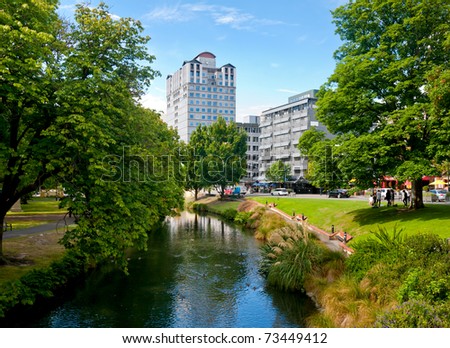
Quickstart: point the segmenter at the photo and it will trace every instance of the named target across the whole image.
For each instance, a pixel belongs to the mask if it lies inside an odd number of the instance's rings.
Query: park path
[[[5,239],[24,236],[39,233],[50,231],[64,232],[66,226],[72,224],[74,221],[73,216],[71,219],[65,215],[61,214],[41,214],[37,215],[17,216],[11,216],[7,217],[7,221],[12,224],[12,230],[8,230],[3,232],[3,238]],[[32,227],[20,229],[14,229],[14,222],[22,220],[41,220],[45,221],[54,220],[54,221]]]
[[[270,206],[269,209],[285,218],[287,220],[293,223],[299,224],[311,232],[328,248],[333,251],[342,251],[348,255],[354,253],[354,250],[335,237],[338,235],[342,235],[343,232],[338,232],[334,234],[329,233],[307,222],[307,218],[303,220],[299,217],[294,217],[276,208],[277,207]]]

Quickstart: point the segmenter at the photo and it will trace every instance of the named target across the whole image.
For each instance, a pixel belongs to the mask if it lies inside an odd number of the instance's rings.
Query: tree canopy
[[[188,166],[193,169],[190,180],[196,180],[195,185],[200,186],[204,188],[212,186],[216,187],[220,195],[223,197],[227,186],[236,184],[246,174],[246,152],[247,146],[246,141],[247,135],[232,122],[227,124],[223,117],[218,117],[218,120],[209,126],[204,126],[200,125],[191,135],[189,146],[192,152],[195,156],[191,157],[192,162]]]
[[[316,129],[314,126],[312,128],[304,132],[300,138],[297,146],[303,156],[307,156],[308,160],[308,170],[306,176],[309,182],[315,186],[327,190],[339,187],[341,187],[345,180],[339,170],[338,165],[340,159],[338,143],[331,139],[327,138],[325,133]]]
[[[356,0],[336,9],[333,13],[334,22],[343,44],[335,53],[336,67],[334,72],[320,89],[317,116],[333,133],[341,136],[339,150],[346,162],[340,169],[365,181],[372,175],[378,176],[389,175],[413,182],[413,194],[412,207],[423,208],[421,176],[435,174],[434,163],[449,157],[449,123],[447,78],[449,77],[450,3],[445,0]],[[366,173],[358,172],[355,166],[362,166]]]
[[[291,169],[290,165],[280,160],[274,162],[267,170],[265,174],[266,178],[271,181],[279,183],[285,183],[288,179],[288,175],[290,175]]]
[[[113,18],[104,3],[95,8],[77,4],[74,23],[67,23],[59,19],[56,13],[57,0],[38,1],[20,0],[14,2],[1,0],[0,21],[0,78],[2,82],[0,86],[0,181],[2,188],[0,195],[0,227],[6,213],[20,197],[35,190],[51,177],[63,184],[70,198],[63,202],[78,218],[77,228],[64,236],[63,242],[67,247],[78,248],[96,260],[111,256],[125,266],[124,249],[132,245],[145,247],[146,233],[161,217],[169,214],[183,202],[182,173],[179,169],[178,138],[161,120],[159,115],[138,105],[136,99],[159,73],[150,67],[155,57],[148,53],[147,46],[150,38],[142,35],[143,28],[139,22],[130,18]],[[0,259],[4,255],[0,243]]]

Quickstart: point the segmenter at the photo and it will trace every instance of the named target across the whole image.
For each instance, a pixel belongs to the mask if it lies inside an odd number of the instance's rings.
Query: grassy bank
[[[62,236],[61,232],[56,232],[54,228],[46,232],[20,237],[3,239],[3,250],[6,257],[11,263],[0,267],[0,286],[6,282],[16,280],[32,270],[47,268],[54,261],[63,257],[65,251],[63,246],[58,243]],[[55,222],[56,216],[64,213],[67,211],[59,209],[59,202],[52,198],[34,198],[22,205],[22,212],[9,212],[6,217],[6,221],[13,224],[13,231],[19,229],[31,227],[51,222]],[[55,215],[55,218],[51,219],[47,217]]]
[[[64,247],[58,243],[62,236],[61,234],[54,231],[48,231],[48,232],[21,237],[7,239],[3,241],[3,246],[5,255],[10,262],[9,264],[0,266],[0,286],[9,281],[16,280],[32,270],[46,268],[54,261],[59,259],[64,255],[65,251]]]
[[[37,299],[52,297],[54,293],[63,289],[73,280],[83,274],[87,266],[87,261],[83,256],[68,252],[59,243],[63,232],[52,228],[48,231],[25,236],[5,239],[3,243],[3,248],[8,264],[0,266],[0,318],[7,314],[25,309],[34,304]],[[56,222],[60,215],[66,213],[59,208],[59,202],[52,198],[37,198],[29,201],[29,204],[22,205],[23,212],[17,213],[8,213],[7,221],[13,223],[13,230],[21,228],[31,227],[49,222]]]
[[[249,199],[254,200],[263,204],[276,202],[277,208],[291,215],[292,213],[303,214],[308,217],[308,222],[326,231],[330,231],[333,224],[336,230],[343,230],[360,239],[368,238],[371,232],[378,231],[379,227],[392,231],[395,227],[409,234],[424,233],[431,233],[436,234],[443,238],[450,238],[450,204],[428,204],[425,209],[414,211],[400,206],[396,207],[383,207],[376,209],[370,207],[366,201],[351,199],[344,199],[338,200],[325,198],[321,199],[297,198],[250,197]]]
[[[67,212],[67,210],[59,208],[60,201],[55,199],[54,197],[50,197],[46,198],[33,198],[29,200],[27,204],[21,204],[22,212],[8,212],[6,216],[21,216],[28,215],[33,214],[31,215],[50,214],[63,214]]]
[[[292,224],[278,214],[270,211],[266,209],[258,203],[248,200],[221,200],[208,198],[210,199],[202,199],[195,202],[191,205],[192,210],[199,212],[206,212],[216,214],[229,221],[249,229],[253,230],[255,237],[261,240],[268,240],[272,232]]]
[[[305,288],[323,310],[307,320],[310,327],[404,327],[408,328],[425,327],[450,327],[450,261],[449,246],[445,238],[450,238],[450,206],[442,204],[429,204],[425,209],[414,211],[398,207],[384,207],[377,209],[370,208],[365,202],[353,200],[340,200],[297,198],[271,198],[267,202],[277,203],[277,207],[288,214],[305,214],[308,218],[308,222],[330,232],[332,224],[339,230],[344,230],[357,237],[350,243],[357,252],[345,260],[343,264],[331,260],[317,271],[311,272],[305,281]],[[267,197],[255,197],[254,200],[263,203],[267,201]]]
[[[29,200],[27,204],[21,204],[22,212],[8,212],[5,219],[8,223],[12,224],[14,230],[23,229],[32,227],[53,222],[58,219],[62,215],[67,213],[67,209],[59,209],[59,201],[56,201],[54,197],[50,197],[46,198],[33,198]]]

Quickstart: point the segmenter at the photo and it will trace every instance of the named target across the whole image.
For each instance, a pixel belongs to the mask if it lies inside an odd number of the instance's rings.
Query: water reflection
[[[234,327],[295,327],[304,326],[304,317],[315,309],[311,301],[298,295],[281,293],[266,289],[264,280],[257,271],[260,258],[259,244],[253,237],[213,217],[196,215],[185,212],[179,217],[171,218],[163,229],[151,234],[147,251],[133,254],[130,261],[130,275],[126,276],[112,267],[99,269],[87,279],[83,287],[77,290],[73,298],[56,308],[39,320],[21,325],[33,327]]]

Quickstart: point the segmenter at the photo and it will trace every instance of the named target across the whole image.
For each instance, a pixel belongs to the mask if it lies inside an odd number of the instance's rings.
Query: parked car
[[[444,202],[446,197],[447,191],[443,190],[430,190],[429,192],[437,196],[437,200]]]
[[[283,188],[276,188],[272,190],[271,195],[286,196],[288,195],[288,193],[287,189]]]
[[[350,195],[349,194],[347,190],[343,189],[333,189],[335,190],[330,190],[328,193],[328,197],[331,198],[349,198]]]
[[[245,186],[236,186],[233,191],[233,194],[236,195],[245,195],[247,192],[247,190]]]

